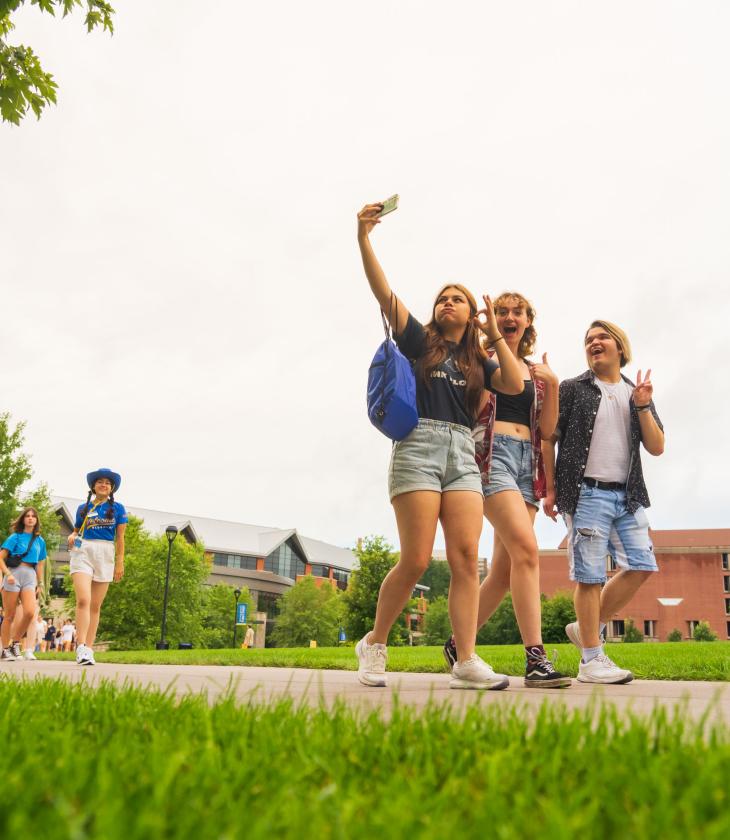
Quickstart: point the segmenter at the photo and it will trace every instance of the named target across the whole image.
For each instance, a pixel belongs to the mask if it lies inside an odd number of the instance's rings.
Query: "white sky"
[[[478,294],[516,288],[534,300],[540,344],[561,379],[583,371],[582,334],[593,317],[612,319],[628,330],[638,367],[652,367],[657,406],[667,431],[667,454],[643,460],[653,504],[649,515],[654,528],[727,527],[728,391],[724,359],[730,304],[728,33],[730,6],[723,2],[550,2],[376,3],[117,1],[116,35],[85,34],[81,16],[56,21],[29,7],[17,15],[13,42],[30,44],[60,85],[58,106],[16,128],[0,126],[3,396],[0,407],[27,421],[27,444],[38,479],[63,496],[83,493],[86,471],[108,465],[124,474],[119,499],[133,505],[284,527],[339,545],[352,545],[360,535],[381,533],[398,544],[386,483],[389,443],[366,420],[366,370],[382,335],[379,314],[362,272],[355,237],[355,214],[362,204],[399,192],[402,206],[376,230],[373,241],[393,287],[417,316],[425,319],[439,285],[458,280]],[[555,547],[564,530],[538,515],[540,545]],[[485,522],[481,552],[490,552],[491,532]]]

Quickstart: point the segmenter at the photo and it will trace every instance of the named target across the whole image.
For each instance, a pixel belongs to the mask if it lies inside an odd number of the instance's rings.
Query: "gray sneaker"
[[[509,687],[509,678],[505,675],[495,673],[491,667],[480,658],[476,653],[463,662],[456,662],[452,669],[452,677],[449,688],[460,689],[500,690]]]

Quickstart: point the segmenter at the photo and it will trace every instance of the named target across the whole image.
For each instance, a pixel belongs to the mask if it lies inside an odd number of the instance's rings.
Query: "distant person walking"
[[[70,619],[67,619],[61,629],[62,650],[65,652],[71,652],[73,648],[74,638],[76,633],[76,629]]]
[[[641,444],[652,456],[664,453],[664,431],[654,405],[650,369],[643,378],[639,370],[635,384],[620,372],[633,357],[626,332],[607,320],[593,320],[583,339],[589,370],[560,384],[560,411],[555,437],[559,446],[556,465],[553,441],[544,443],[547,486],[544,508],[546,514],[555,520],[557,510],[563,515],[568,531],[568,554],[571,579],[577,582],[574,596],[577,621],[565,627],[569,640],[582,651],[577,681],[593,683],[627,683],[633,679],[633,673],[616,665],[604,652],[602,635],[609,618],[625,606],[651,574],[658,571],[645,510],[650,503],[643,476],[640,451]],[[607,584],[606,557],[611,554],[620,570]]]
[[[393,444],[389,474],[389,494],[395,512],[400,542],[400,559],[381,584],[373,629],[357,643],[358,677],[363,685],[384,686],[386,682],[387,638],[429,562],[439,520],[443,528],[451,577],[449,608],[457,652],[450,687],[470,689],[502,689],[508,685],[507,677],[497,673],[475,653],[479,582],[477,568],[478,543],[482,527],[482,490],[471,433],[485,389],[517,394],[523,390],[521,371],[497,327],[491,302],[485,297],[486,309],[478,311],[474,297],[464,286],[450,282],[436,296],[429,323],[422,326],[392,291],[372,248],[370,237],[383,204],[369,204],[358,213],[358,239],[364,270],[374,296],[388,319],[399,348],[415,367],[418,425],[407,437]],[[482,332],[496,350],[499,365],[487,359],[481,340]]]
[[[55,638],[56,629],[52,618],[48,623],[41,643],[41,651],[46,652],[52,650]]]
[[[42,578],[44,565],[47,555],[45,542],[40,534],[40,520],[35,508],[28,506],[12,524],[12,532],[0,548],[0,569],[4,577],[2,584],[2,599],[4,615],[0,636],[2,650],[0,657],[4,660],[15,660],[21,655],[20,643],[36,613],[39,582]],[[23,615],[19,624],[12,628],[19,601],[23,609]],[[36,659],[31,650],[25,658]],[[14,628],[16,638],[11,640],[11,632]]]
[[[106,467],[87,474],[89,491],[86,502],[78,508],[73,532],[68,537],[70,553],[70,569],[76,597],[77,651],[76,662],[82,665],[94,665],[93,645],[96,637],[101,608],[110,583],[120,581],[124,573],[124,535],[128,518],[124,507],[113,498],[121,483],[121,476]]]
[[[245,648],[251,648],[254,646],[255,634],[253,628],[249,625],[247,629],[244,637],[243,646]]]

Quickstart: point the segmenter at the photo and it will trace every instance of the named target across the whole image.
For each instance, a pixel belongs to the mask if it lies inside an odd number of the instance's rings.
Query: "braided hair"
[[[91,499],[93,491],[94,490],[90,489],[89,490],[86,501],[82,511],[80,513],[80,518],[83,520],[88,513],[91,506]]]
[[[91,507],[91,498],[94,492],[93,487],[89,489],[89,490],[85,504],[80,514],[80,518],[83,520],[87,515]],[[113,518],[114,518],[114,487],[112,484],[112,490],[107,501],[110,506],[110,510]]]

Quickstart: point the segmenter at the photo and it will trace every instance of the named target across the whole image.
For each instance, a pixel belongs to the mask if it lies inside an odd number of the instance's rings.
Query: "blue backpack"
[[[371,363],[368,374],[367,397],[368,416],[373,425],[389,438],[396,441],[402,440],[416,427],[418,420],[415,377],[410,363],[392,340],[389,324],[381,310],[386,339],[379,347]],[[391,293],[390,312],[392,316],[394,299]],[[396,326],[395,331],[397,334],[397,301],[396,304]]]

